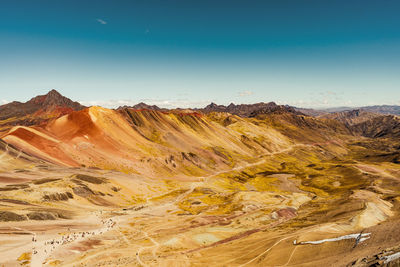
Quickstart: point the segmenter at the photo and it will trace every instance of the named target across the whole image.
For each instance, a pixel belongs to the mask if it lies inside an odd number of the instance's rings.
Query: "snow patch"
[[[297,240],[294,240],[293,244],[295,245],[300,244],[300,245],[305,244],[321,244],[327,242],[333,242],[342,240],[353,239],[359,240],[359,243],[363,242],[371,237],[370,236],[371,233],[363,233],[365,234],[360,233],[358,234],[353,234],[342,236],[335,238],[324,239],[315,241],[305,241],[297,243]]]
[[[397,253],[387,256],[383,257],[384,261],[385,264],[398,259],[400,258],[400,252],[397,252]]]

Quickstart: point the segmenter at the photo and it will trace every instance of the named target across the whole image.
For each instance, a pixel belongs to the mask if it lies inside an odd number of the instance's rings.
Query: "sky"
[[[24,101],[53,89],[72,99],[87,105],[101,105],[107,107],[115,107],[143,102],[164,107],[203,107],[212,101],[218,104],[267,102],[272,101],[301,107],[320,108],[340,106],[359,106],[379,104],[400,104],[400,1],[306,0],[251,0],[209,1],[98,0],[94,1],[80,0],[0,0],[0,104],[15,100]]]

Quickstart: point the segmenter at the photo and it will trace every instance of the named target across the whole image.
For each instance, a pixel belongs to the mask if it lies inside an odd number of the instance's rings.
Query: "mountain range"
[[[133,106],[121,106],[115,110],[123,113],[124,110],[153,111],[172,113],[198,112],[206,115],[212,113],[225,113],[245,118],[259,117],[263,114],[289,114],[301,116],[309,116],[321,119],[329,119],[338,121],[342,123],[352,132],[369,136],[373,135],[380,136],[386,136],[387,134],[396,135],[399,127],[397,115],[400,111],[400,106],[369,106],[356,109],[346,108],[336,108],[321,110],[298,108],[286,105],[277,105],[275,102],[250,104],[242,104],[236,105],[232,103],[227,106],[212,103],[203,108],[189,109],[174,109],[170,110],[141,102]],[[71,100],[53,89],[46,94],[35,97],[25,103],[17,102],[16,101],[0,106],[0,133],[8,130],[14,126],[25,126],[38,125],[59,117],[69,114],[75,111],[79,111],[87,108],[79,103]],[[384,129],[388,125],[392,130]],[[381,130],[372,130],[375,126]],[[384,120],[386,123],[379,123]]]
[[[165,109],[143,103],[111,109],[96,106],[85,107],[53,90],[47,94],[35,97],[25,103],[13,102],[0,107],[0,243],[9,245],[0,250],[0,265],[11,266],[95,266],[100,263],[114,266],[390,266],[400,262],[400,121],[399,116],[382,112],[395,112],[396,108],[365,108],[331,112],[301,109],[272,102],[223,106],[213,103],[201,109]]]
[[[322,109],[316,109],[296,108],[296,111],[297,110],[304,113],[309,115],[316,116],[331,113],[341,112],[345,111],[360,110],[368,112],[381,114],[392,115],[400,115],[400,106],[396,105],[374,105],[374,106],[352,107],[337,107]]]

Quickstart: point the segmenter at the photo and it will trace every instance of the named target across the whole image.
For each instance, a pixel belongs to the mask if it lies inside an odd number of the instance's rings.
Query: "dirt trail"
[[[66,245],[73,243],[82,241],[90,237],[100,235],[112,229],[120,219],[121,215],[120,215],[104,219],[109,223],[105,224],[103,223],[102,227],[88,231],[79,232],[75,232],[62,236],[63,237],[58,236],[38,242],[29,243],[22,247],[26,251],[32,251],[31,266],[42,266],[53,254],[57,250]],[[297,147],[304,147],[313,146],[315,145],[301,144],[295,144],[287,148],[277,151],[264,154],[259,156],[260,160],[252,163],[248,163],[228,170],[219,171],[209,175],[196,178],[200,181],[191,183],[189,190],[181,194],[172,202],[164,203],[160,205],[152,206],[147,206],[142,209],[129,212],[129,217],[141,215],[156,214],[163,212],[168,208],[183,200],[183,199],[189,195],[198,187],[206,185],[210,178],[215,177],[221,174],[237,171],[262,164],[266,161],[266,157],[290,151]],[[140,247],[136,254],[137,262],[145,267],[147,265],[141,260],[140,255],[144,250],[151,249],[154,257],[160,244],[155,240],[146,232],[142,231],[146,239],[150,240],[154,245],[152,246]],[[102,221],[100,217],[88,218],[88,221],[94,224],[102,224]],[[83,232],[88,232],[87,234],[83,234]],[[108,224],[112,222],[112,226]],[[128,242],[125,237],[125,242]]]
[[[244,165],[235,167],[231,169],[217,172],[207,176],[199,177],[197,178],[201,181],[199,182],[192,182],[189,190],[178,197],[177,198],[174,202],[175,203],[179,202],[192,193],[197,187],[202,186],[208,182],[209,178],[211,178],[217,176],[221,174],[242,170],[247,168],[259,165],[265,163],[266,159],[263,157],[272,156],[278,154],[287,152],[292,150],[297,147],[304,147],[313,146],[315,145],[301,144],[295,144],[291,146],[282,150],[266,153],[259,156],[260,160],[256,162],[252,163],[248,163]]]
[[[193,192],[195,188],[203,185],[208,182],[208,179],[224,173],[241,170],[250,167],[262,164],[266,159],[264,158],[256,162],[250,163],[227,170],[217,172],[207,176],[199,177],[197,178],[202,182],[192,182],[189,190],[177,197],[175,201],[171,203],[167,203],[156,206],[147,206],[140,210],[133,212],[137,215],[150,213],[159,210],[164,210],[168,207],[182,200]],[[73,232],[71,241],[67,242],[63,238],[53,239],[42,242],[41,246],[35,248],[36,254],[32,254],[32,266],[39,266],[46,261],[56,249],[64,245],[81,241],[87,238],[87,236],[83,237]],[[139,264],[143,266],[148,266],[140,259],[140,255],[144,250],[153,249],[152,253],[154,257],[160,244],[155,240],[146,232],[141,230],[147,240],[148,238],[154,245],[152,246],[140,247],[136,254],[136,258]],[[91,236],[98,235],[110,230],[112,230],[108,226],[90,232],[92,232]],[[260,157],[282,153],[290,150],[299,145],[295,145],[291,147],[283,150],[261,155]],[[119,215],[108,219],[117,223]],[[135,214],[128,214],[131,216]]]

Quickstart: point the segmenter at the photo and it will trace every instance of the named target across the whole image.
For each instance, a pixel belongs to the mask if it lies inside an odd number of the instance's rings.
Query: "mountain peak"
[[[53,89],[49,91],[46,95],[46,96],[51,97],[64,97],[55,89]]]
[[[25,103],[27,104],[31,104],[39,107],[39,109],[47,110],[47,111],[59,108],[70,108],[73,110],[80,110],[84,108],[84,106],[83,106],[77,102],[75,102],[68,98],[60,94],[57,90],[53,89],[52,89],[45,95],[40,95],[33,98],[27,102]]]
[[[18,102],[14,102],[7,104],[1,106],[0,113],[0,119],[16,118],[16,120],[25,116],[30,116],[29,121],[25,122],[21,122],[21,124],[26,123],[24,124],[30,125],[35,123],[39,121],[43,121],[43,118],[57,117],[62,115],[67,114],[75,110],[81,110],[86,107],[77,102],[75,102],[68,98],[63,96],[56,90],[52,88],[47,94],[34,97],[28,101],[24,103]]]

